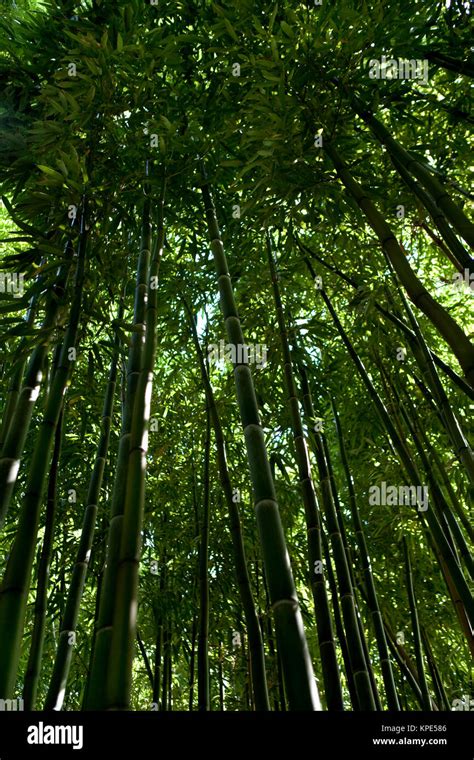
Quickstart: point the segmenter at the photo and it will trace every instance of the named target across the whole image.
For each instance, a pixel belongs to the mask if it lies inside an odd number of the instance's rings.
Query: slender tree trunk
[[[92,548],[101,489],[108,453],[117,375],[120,340],[116,332],[114,347],[114,351],[110,368],[108,382],[104,399],[101,420],[101,432],[92,473],[90,479],[83,518],[80,542],[77,551],[60,631],[58,646],[54,662],[52,675],[44,707],[45,710],[61,710],[66,692],[68,678],[76,636],[77,623],[89,564],[89,559]],[[123,301],[118,310],[118,319],[122,320]]]
[[[36,543],[43,492],[54,435],[62,406],[65,391],[75,358],[77,334],[81,312],[86,251],[87,232],[85,227],[86,209],[83,207],[75,280],[75,291],[71,308],[69,322],[63,341],[59,362],[54,375],[43,418],[37,437],[22,504],[19,515],[17,531],[10,553],[0,591],[0,636],[2,643],[0,654],[0,692],[3,698],[10,698],[15,686],[27,602]]]
[[[264,650],[262,638],[251,589],[242,533],[240,515],[235,493],[233,489],[227,464],[227,458],[223,433],[212,389],[198,337],[195,323],[188,305],[184,302],[189,315],[193,339],[196,349],[208,407],[210,411],[217,453],[217,458],[220,480],[228,511],[236,576],[240,597],[244,613],[249,644],[252,680],[256,709],[266,711],[269,707],[266,679]]]
[[[252,482],[257,520],[275,623],[279,650],[281,655],[287,696],[292,710],[320,710],[320,702],[306,640],[294,582],[282,527],[262,429],[260,423],[252,376],[248,364],[235,362],[234,375]],[[202,186],[209,234],[214,259],[224,319],[229,342],[235,347],[244,345],[244,339],[236,306],[225,254],[208,184]]]
[[[194,693],[195,671],[195,653],[197,633],[197,618],[194,616],[193,621],[191,639],[191,650],[189,670],[189,711],[192,711],[194,706]]]
[[[396,166],[401,164],[407,172],[411,172],[421,183],[432,197],[435,203],[443,212],[456,231],[468,242],[470,246],[474,248],[474,225],[466,216],[459,206],[453,202],[443,185],[432,172],[418,161],[394,139],[389,131],[373,114],[366,110],[358,99],[352,97],[351,102],[354,108],[359,115],[368,125],[379,140],[385,146]]]
[[[313,482],[310,461],[299,408],[299,400],[294,376],[286,323],[275,264],[273,258],[270,236],[267,232],[267,251],[283,359],[284,384],[286,389],[297,464],[305,515],[308,546],[309,575],[315,609],[319,645],[326,700],[328,709],[342,711],[344,707],[331,618],[327,595],[320,534],[321,532],[319,508]]]
[[[408,546],[406,536],[403,539],[403,548],[405,561],[406,573],[407,590],[409,602],[411,619],[418,676],[418,680],[422,693],[423,709],[431,711],[431,702],[426,679],[423,659],[423,655],[418,615],[417,605],[415,596],[411,564]]]
[[[431,237],[438,245],[458,271],[463,272],[465,268],[470,272],[474,271],[472,258],[453,232],[447,221],[445,216],[436,204],[433,199],[411,176],[404,166],[395,159],[392,159],[397,170],[405,183],[417,196],[432,218],[441,235],[441,241],[434,236],[426,225],[422,225]]]
[[[336,631],[344,664],[344,671],[346,682],[350,697],[352,708],[356,711],[360,710],[354,680],[347,644],[340,608],[337,585],[332,565],[328,541],[323,531],[322,536],[324,548],[324,553],[328,580],[331,593],[333,611]]]
[[[200,531],[199,556],[199,602],[197,663],[198,677],[198,711],[210,711],[209,668],[209,571],[208,563],[209,559],[209,516],[210,482],[209,468],[210,462],[210,411],[206,406],[206,434],[204,450],[204,464],[202,494],[202,513]]]
[[[47,603],[47,597],[51,560],[53,552],[54,531],[57,517],[57,489],[58,471],[62,441],[62,426],[64,410],[62,408],[55,433],[55,438],[47,491],[46,517],[43,544],[38,566],[37,579],[37,587],[34,612],[34,622],[29,657],[25,675],[23,691],[24,704],[25,710],[35,710],[36,701],[42,662],[42,658],[45,634]]]
[[[341,180],[349,192],[356,200],[378,238],[389,260],[413,303],[428,317],[447,343],[458,360],[470,385],[474,388],[474,347],[457,323],[450,315],[428,292],[411,268],[409,263],[393,232],[383,217],[358,183],[354,180],[347,167],[332,144],[324,142],[325,150],[331,159]]]
[[[144,662],[145,668],[152,690],[154,686],[154,677],[150,662],[142,639],[139,631],[137,628],[137,642]]]
[[[405,444],[400,437],[386,409],[345,331],[325,291],[321,288],[320,292],[341,337],[373,402],[390,440],[394,447],[401,463],[409,477],[410,483],[418,488],[422,488],[419,475]],[[466,613],[470,621],[474,621],[474,604],[472,596],[461,570],[457,563],[450,546],[433,510],[429,509],[424,511],[418,503],[417,513],[422,523],[426,520],[432,539],[438,550],[437,556],[442,557],[451,576],[454,584],[465,607]]]
[[[296,236],[295,241],[302,252],[305,256],[305,263],[310,266],[307,255],[319,262],[327,269],[335,274],[357,291],[363,287],[353,278],[348,276],[343,272],[330,264],[318,254],[302,243]],[[435,353],[430,350],[431,356],[434,362],[456,385],[460,390],[472,400],[474,400],[474,390],[448,365]],[[374,305],[377,311],[387,320],[392,322],[404,335],[412,344],[416,337],[408,325],[390,310],[385,309],[378,301],[374,301]]]
[[[44,374],[44,364],[53,331],[56,324],[60,304],[65,292],[72,256],[72,246],[69,242],[66,248],[67,260],[59,269],[56,283],[48,299],[42,327],[42,338],[33,351],[29,360],[22,386],[15,404],[13,395],[9,398],[10,403],[5,412],[5,421],[3,427],[5,438],[1,449],[0,466],[0,526],[2,525],[7,513],[18,475],[22,453],[29,430],[32,416],[39,393]]]
[[[443,710],[450,711],[451,707],[435,660],[433,654],[429,639],[425,628],[421,627],[421,632],[423,643],[430,672],[434,688],[435,688],[438,701]]]
[[[368,604],[375,632],[379,654],[381,668],[388,708],[389,710],[398,711],[400,707],[383,625],[382,617],[380,611],[371,567],[371,563],[368,553],[365,535],[359,513],[353,479],[347,457],[342,429],[334,399],[332,399],[332,405],[338,439],[342,465],[345,473],[355,537],[361,559],[362,570],[366,586]]]

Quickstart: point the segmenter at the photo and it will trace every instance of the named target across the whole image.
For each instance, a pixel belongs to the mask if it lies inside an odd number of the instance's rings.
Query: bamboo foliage
[[[22,694],[27,710],[198,711],[201,724],[209,711],[305,711],[455,709],[471,696],[474,638],[472,493],[474,480],[471,409],[474,393],[472,332],[473,227],[469,207],[469,83],[470,13],[461,0],[429,6],[416,0],[363,14],[355,0],[331,4],[201,3],[200,13],[134,0],[88,2],[79,12],[72,3],[4,0],[0,28],[0,410],[0,708]]]

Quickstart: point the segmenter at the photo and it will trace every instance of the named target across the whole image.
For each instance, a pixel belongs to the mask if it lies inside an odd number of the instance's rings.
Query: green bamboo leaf
[[[58,172],[50,167],[46,166],[47,165],[37,164],[38,168],[45,174],[50,177],[51,177],[62,184],[64,180],[64,178],[61,173]]]
[[[288,37],[293,38],[294,38],[294,32],[292,28],[287,22],[282,20],[280,23],[281,28]]]

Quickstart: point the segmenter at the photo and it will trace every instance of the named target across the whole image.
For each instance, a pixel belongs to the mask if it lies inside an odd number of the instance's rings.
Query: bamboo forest
[[[470,443],[474,429],[474,220],[472,204],[472,5],[461,0],[0,0],[0,705],[3,710],[89,712],[450,712],[474,710],[474,458]]]

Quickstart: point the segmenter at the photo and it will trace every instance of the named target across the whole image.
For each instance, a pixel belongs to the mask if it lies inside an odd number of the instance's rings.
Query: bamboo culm
[[[49,686],[44,706],[44,710],[61,710],[66,694],[68,678],[76,636],[77,623],[94,537],[100,494],[108,452],[117,374],[120,340],[116,331],[114,342],[114,347],[102,412],[101,421],[101,431],[94,464],[88,488],[80,538],[61,623],[58,645]],[[118,320],[122,320],[123,310],[123,301],[122,299],[117,316]]]
[[[64,399],[64,395],[74,362],[78,329],[81,315],[87,240],[86,217],[87,211],[85,200],[82,209],[73,298],[67,327],[61,349],[58,365],[54,374],[43,417],[37,436],[14,540],[11,549],[0,591],[0,635],[2,639],[2,647],[0,657],[0,694],[5,698],[11,698],[15,685],[30,582],[36,544],[44,485],[55,431]]]
[[[423,710],[431,711],[431,701],[425,674],[420,629],[419,625],[417,604],[415,595],[410,555],[408,543],[405,535],[403,541],[403,550],[405,562],[407,590],[409,602],[412,626],[413,638],[418,674],[418,680],[422,695]]]
[[[35,710],[40,674],[46,623],[47,597],[50,567],[53,550],[54,531],[57,517],[57,486],[59,462],[61,452],[64,409],[62,409],[56,426],[54,445],[48,481],[45,526],[43,544],[37,571],[37,586],[34,613],[34,622],[29,656],[24,679],[23,695],[25,711]]]
[[[151,257],[151,201],[146,188],[142,226],[142,249],[146,249],[144,259],[149,265],[145,271],[145,282],[142,288],[145,308],[144,332],[137,333],[144,339],[137,350],[137,363],[138,375],[131,419],[131,426],[126,467],[123,515],[123,529],[121,530],[115,589],[112,594],[115,602],[110,649],[110,662],[114,663],[114,667],[109,669],[107,681],[107,708],[112,709],[129,709],[136,629],[138,594],[139,565],[141,553],[141,537],[144,508],[148,442],[148,429],[157,339],[156,335],[158,296],[158,274],[164,246],[164,199],[166,184],[164,179],[158,209],[158,227],[155,247]],[[171,652],[169,665],[171,668]]]
[[[186,301],[185,306],[189,316],[193,340],[195,346],[212,423],[217,454],[217,460],[221,485],[227,506],[234,558],[236,577],[241,601],[244,613],[249,643],[252,683],[255,704],[258,711],[268,711],[269,707],[265,668],[265,660],[262,637],[254,603],[247,566],[238,505],[234,500],[234,493],[227,464],[227,459],[223,432],[211,384],[209,378],[198,336],[194,319]]]
[[[300,413],[298,394],[295,381],[287,329],[276,268],[273,256],[270,234],[266,233],[267,252],[282,353],[284,382],[290,414],[296,460],[304,508],[308,546],[309,577],[313,595],[325,694],[328,710],[344,710],[344,705],[329,605],[327,597],[321,542],[321,531],[319,511],[307,445]]]
[[[380,240],[381,245],[404,287],[413,303],[427,316],[447,343],[458,360],[468,382],[474,389],[474,347],[462,329],[446,310],[431,296],[412,269],[396,237],[384,218],[364,191],[358,182],[354,180],[346,165],[333,145],[326,140],[324,147],[345,187],[354,198],[365,215],[368,222]]]
[[[344,470],[349,497],[349,501],[355,536],[361,560],[362,570],[365,582],[368,604],[375,632],[386,696],[388,709],[394,711],[400,710],[400,706],[383,624],[382,616],[380,610],[364,531],[359,513],[354,483],[347,456],[342,428],[334,399],[332,399],[332,407],[336,428],[342,465]]]
[[[255,503],[255,509],[276,631],[279,652],[281,656],[287,697],[291,710],[320,710],[321,706],[314,676],[297,596],[284,536],[262,429],[260,423],[252,375],[248,364],[235,363],[234,368],[234,377],[246,445]],[[209,236],[214,259],[220,295],[220,301],[229,342],[235,346],[245,345],[224,250],[209,187],[206,183],[206,171],[202,170],[204,182],[202,186]]]

